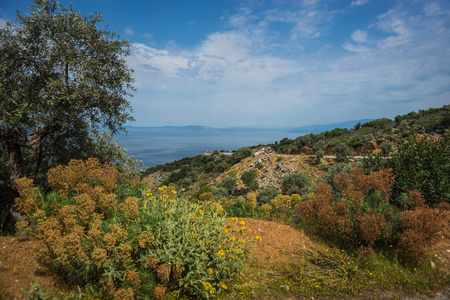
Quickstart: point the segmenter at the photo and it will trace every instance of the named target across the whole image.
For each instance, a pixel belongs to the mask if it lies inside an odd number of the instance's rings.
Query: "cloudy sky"
[[[126,59],[134,72],[137,91],[131,100],[136,120],[131,126],[198,125],[218,127],[244,126],[249,127],[278,128],[330,123],[368,118],[393,117],[413,111],[450,104],[450,0],[302,0],[147,0],[72,0],[73,7],[85,14],[99,12],[110,29],[131,42],[131,56]],[[0,0],[0,27],[6,20],[14,21],[16,9],[24,13],[31,0]],[[69,1],[62,0],[66,6]]]

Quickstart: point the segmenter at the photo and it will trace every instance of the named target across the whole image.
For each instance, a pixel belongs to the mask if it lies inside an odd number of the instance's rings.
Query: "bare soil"
[[[54,277],[46,266],[39,261],[37,249],[42,246],[41,242],[35,239],[21,240],[19,238],[10,236],[0,236],[0,299],[25,299],[27,295],[24,291],[30,289],[32,283],[35,283],[38,278],[40,287],[45,290],[48,289],[56,291],[65,291],[64,283],[60,282]]]

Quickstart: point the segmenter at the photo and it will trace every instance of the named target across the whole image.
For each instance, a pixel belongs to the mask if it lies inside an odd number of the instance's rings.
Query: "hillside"
[[[383,118],[363,123],[356,124],[352,129],[342,128],[337,128],[317,134],[310,134],[299,137],[293,140],[287,138],[269,145],[277,152],[282,153],[302,153],[313,154],[319,148],[323,149],[325,153],[331,154],[334,152],[333,148],[340,143],[344,143],[350,146],[356,155],[362,155],[368,152],[379,148],[382,143],[389,142],[396,143],[412,135],[422,134],[433,135],[439,135],[449,132],[450,124],[450,105],[446,105],[441,108],[431,108],[427,110],[421,110],[403,115],[396,116],[394,120]]]
[[[281,180],[288,174],[297,172],[301,172],[313,180],[314,182],[326,173],[324,170],[333,163],[332,159],[326,160],[326,163],[319,168],[318,167],[314,156],[300,155],[276,154],[270,147],[263,147],[254,149],[253,155],[242,160],[234,165],[228,170],[222,173],[216,178],[209,183],[213,186],[218,186],[226,176],[231,176],[237,178],[241,178],[243,173],[247,171],[254,171],[258,174],[256,178],[260,189],[272,186],[278,189],[281,189]],[[245,186],[242,180],[238,180],[236,189],[245,190]]]
[[[356,124],[353,129],[338,128],[320,133],[303,135],[293,140],[286,138],[271,144],[257,147],[249,145],[247,153],[244,148],[232,153],[216,151],[154,167],[145,170],[144,175],[153,177],[158,184],[174,185],[189,195],[198,192],[202,183],[208,183],[211,188],[216,187],[223,178],[237,172],[237,179],[244,171],[256,170],[258,174],[258,182],[260,187],[274,186],[278,188],[280,179],[285,175],[294,172],[312,172],[312,179],[316,179],[325,173],[328,167],[334,165],[334,160],[328,158],[335,158],[337,145],[344,145],[349,148],[343,155],[360,156],[379,151],[385,146],[389,152],[396,151],[397,145],[414,135],[425,135],[438,140],[443,134],[450,132],[450,104],[440,108],[432,108],[397,116],[392,120],[385,118],[375,120],[360,124]],[[316,151],[323,151],[324,158],[321,165],[314,164]],[[312,155],[308,158],[301,157],[297,154]],[[246,157],[252,157],[244,161]]]
[[[141,178],[127,179],[117,186],[116,209],[100,213],[82,214],[93,205],[80,202],[89,193],[101,193],[102,189],[90,189],[86,183],[80,184],[87,192],[75,198],[63,198],[73,204],[56,208],[44,206],[52,220],[61,217],[61,222],[75,222],[76,218],[112,218],[104,222],[103,231],[108,232],[109,222],[123,221],[116,223],[134,245],[133,251],[148,251],[141,244],[140,226],[161,234],[171,232],[169,240],[148,245],[149,249],[156,246],[169,265],[184,259],[186,252],[207,249],[212,239],[221,236],[218,231],[242,233],[242,239],[228,237],[203,254],[194,256],[202,261],[194,266],[188,258],[180,269],[172,264],[171,278],[177,281],[176,270],[183,270],[181,284],[191,276],[199,276],[198,290],[203,293],[207,286],[202,277],[216,271],[221,274],[229,268],[242,249],[251,254],[238,276],[225,283],[221,281],[215,287],[223,287],[219,299],[446,299],[450,296],[450,138],[448,123],[448,106],[399,117],[399,122],[382,119],[363,124],[352,130],[335,129],[330,132],[309,135],[264,146],[242,148],[232,153],[215,151],[146,170]],[[98,293],[96,285],[82,290],[62,279],[65,275],[63,269],[57,274],[37,256],[46,246],[34,236],[27,236],[32,229],[26,227],[15,236],[0,237],[0,299],[22,299],[32,283],[34,299],[102,298],[104,294]],[[65,226],[58,234],[69,249],[78,249],[85,254],[93,249],[86,246],[95,240],[89,237],[97,231],[89,229],[85,234],[65,234],[78,226]],[[142,266],[136,256],[130,262],[161,286],[177,290],[166,277],[161,278],[163,264],[155,271],[146,257]],[[196,233],[185,229],[173,232],[168,228],[185,228],[194,222],[198,226],[210,226],[219,215],[223,221],[213,230],[196,229]],[[173,234],[177,235],[175,246],[189,245],[183,250],[167,250]],[[178,299],[171,292],[154,297],[167,300]],[[358,146],[348,141],[363,138],[367,141]],[[108,254],[112,257],[123,250],[119,247]],[[91,172],[91,176],[101,176],[107,171]],[[90,268],[79,270],[75,260],[75,275]],[[408,130],[399,129],[398,124],[408,124]],[[193,206],[194,213],[185,214],[188,206]],[[77,214],[70,215],[77,205],[81,207]],[[210,262],[219,263],[210,267],[201,267]],[[44,197],[53,201],[53,193]],[[136,299],[133,297],[118,297],[117,299]],[[87,178],[90,185],[97,179]],[[108,258],[111,264],[120,261]],[[142,287],[140,278],[136,290]],[[355,157],[356,153],[370,156]],[[221,264],[226,256],[228,264]],[[87,226],[97,226],[94,221]],[[157,290],[153,285],[149,290]]]

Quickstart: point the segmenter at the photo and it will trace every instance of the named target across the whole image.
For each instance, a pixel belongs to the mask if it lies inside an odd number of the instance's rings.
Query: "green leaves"
[[[0,31],[0,53],[2,57],[2,69],[1,84],[3,88],[2,99],[11,105],[16,118],[7,121],[3,113],[0,120],[4,126],[8,122],[9,127],[30,127],[38,123],[57,122],[64,124],[70,124],[73,118],[89,120],[93,123],[105,123],[105,119],[112,119],[107,125],[114,131],[131,118],[128,113],[130,106],[126,98],[133,89],[132,85],[131,71],[121,57],[128,56],[129,42],[122,40],[118,40],[115,34],[105,29],[98,29],[97,24],[102,21],[99,15],[83,17],[79,12],[60,6],[54,1],[35,1],[31,15],[19,15],[18,22],[20,26],[10,25]],[[29,115],[29,122],[24,122],[23,114]],[[38,122],[35,116],[47,118]],[[31,105],[38,103],[42,105]]]
[[[102,20],[99,14],[84,16],[72,7],[66,8],[53,0],[37,0],[28,8],[32,11],[27,14],[18,14],[17,25],[8,23],[4,28],[0,29],[0,114],[0,140],[4,140],[9,154],[11,182],[28,174],[38,175],[40,170],[46,171],[56,163],[67,163],[75,152],[90,152],[93,147],[86,148],[90,141],[89,133],[90,127],[107,127],[113,133],[124,129],[123,124],[132,119],[130,103],[127,99],[133,91],[131,72],[123,58],[129,55],[129,42],[118,38],[116,34],[98,26]],[[37,153],[22,148],[38,149]],[[59,143],[53,144],[57,139]]]
[[[383,159],[380,154],[375,156],[369,157],[364,160],[364,167],[366,171],[374,171],[389,168],[393,169],[396,182],[393,191],[395,196],[400,197],[402,193],[406,193],[411,190],[415,189],[419,190],[425,197],[427,205],[435,206],[441,202],[450,202],[449,196],[450,192],[450,137],[447,135],[436,141],[412,137],[405,143],[399,145],[397,152],[393,154],[391,159]],[[395,198],[393,202],[398,202]]]

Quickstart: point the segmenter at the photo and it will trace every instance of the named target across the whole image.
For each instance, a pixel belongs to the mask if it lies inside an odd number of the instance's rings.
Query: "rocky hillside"
[[[315,156],[307,155],[300,155],[278,154],[274,152],[272,148],[268,147],[254,149],[253,155],[242,160],[220,175],[210,182],[210,186],[216,186],[221,183],[225,177],[230,176],[237,179],[237,189],[246,189],[240,178],[244,172],[254,170],[257,174],[257,181],[260,189],[271,186],[279,189],[281,180],[287,175],[291,173],[302,173],[307,176],[314,182],[325,173],[326,168],[333,163],[333,159],[323,159],[324,163],[319,166],[316,162]]]

